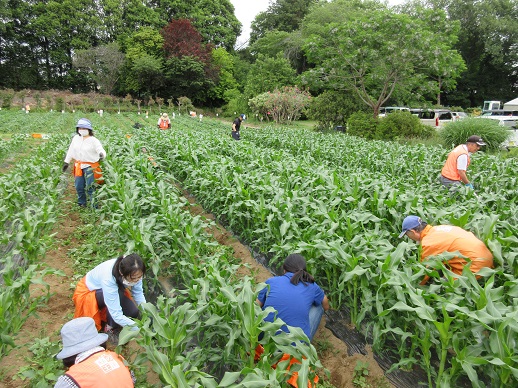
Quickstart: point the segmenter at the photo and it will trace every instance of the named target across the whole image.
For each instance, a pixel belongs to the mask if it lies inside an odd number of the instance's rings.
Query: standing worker
[[[232,131],[231,133],[234,140],[240,140],[240,128],[242,121],[246,120],[246,116],[245,114],[241,114],[240,116],[233,121],[232,127]]]
[[[458,146],[450,152],[441,172],[440,183],[446,187],[452,187],[459,186],[463,184],[471,189],[475,188],[469,180],[466,173],[468,167],[470,163],[470,155],[480,150],[480,148],[486,144],[480,136],[474,135],[468,138],[466,143]]]
[[[473,233],[456,226],[446,225],[430,226],[419,217],[414,215],[410,215],[405,218],[402,224],[402,231],[398,238],[402,238],[405,234],[412,240],[421,244],[421,261],[425,261],[428,257],[448,252],[458,252],[463,256],[468,258],[471,262],[470,271],[476,273],[486,267],[493,268],[493,256],[484,243],[476,237]],[[452,272],[458,275],[462,275],[463,268],[468,264],[467,260],[462,257],[455,257],[448,260],[445,264]],[[427,274],[420,284],[423,285],[429,281]]]
[[[98,333],[93,319],[89,317],[80,317],[72,320],[64,324],[61,330],[63,349],[55,356],[62,360],[67,372],[58,378],[54,388],[74,388],[85,387],[98,388],[110,387],[133,388],[136,381],[133,374],[124,363],[124,359],[115,352],[106,350],[108,335]]]
[[[157,127],[162,130],[169,129],[171,128],[171,122],[169,118],[167,113],[163,113],[160,117],[157,124]]]
[[[95,207],[94,198],[95,182],[102,183],[102,172],[99,162],[106,157],[106,152],[98,139],[94,137],[92,125],[90,121],[84,118],[78,120],[76,127],[76,134],[73,138],[70,145],[63,164],[62,171],[66,171],[71,160],[75,160],[74,167],[75,186],[78,198],[78,205],[81,207],[87,207],[87,198],[93,208]]]

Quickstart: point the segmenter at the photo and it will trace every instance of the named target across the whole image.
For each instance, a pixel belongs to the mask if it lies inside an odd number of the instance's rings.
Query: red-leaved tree
[[[160,31],[164,39],[164,44],[163,46],[165,53],[167,59],[174,57],[181,58],[185,56],[194,57],[206,64],[210,62],[212,47],[212,45],[203,43],[201,35],[191,23],[189,19],[177,19],[172,21]]]

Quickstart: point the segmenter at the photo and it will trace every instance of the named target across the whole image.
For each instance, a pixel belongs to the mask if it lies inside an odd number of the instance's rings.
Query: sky
[[[238,38],[236,43],[236,47],[240,47],[242,45],[246,46],[249,38],[251,22],[255,19],[255,17],[259,12],[266,11],[268,7],[270,0],[230,0],[234,6],[235,10],[235,14],[237,18],[242,24],[242,34]],[[403,2],[403,0],[390,0],[387,2],[391,5],[399,4]]]
[[[259,12],[265,11],[268,7],[270,0],[230,0],[234,6],[235,10],[235,14],[237,18],[242,24],[242,32],[241,36],[237,40],[236,47],[239,47],[247,42],[250,34],[250,29],[251,23]]]

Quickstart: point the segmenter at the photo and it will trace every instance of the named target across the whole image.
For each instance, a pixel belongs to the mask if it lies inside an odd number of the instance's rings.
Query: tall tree
[[[271,2],[267,10],[258,14],[253,22],[251,27],[250,42],[251,43],[262,37],[269,31],[278,30],[278,31],[291,32],[297,30],[305,16],[307,15],[310,9],[311,5],[319,3],[321,0],[279,0]]]
[[[217,105],[228,102],[225,93],[229,90],[237,89],[238,86],[233,74],[234,70],[234,57],[230,54],[222,47],[212,50],[212,62],[218,72],[217,80],[213,88],[207,91],[208,97]]]
[[[118,44],[114,42],[109,44],[96,47],[85,50],[79,50],[75,56],[73,66],[87,72],[99,87],[100,91],[107,94],[111,94],[119,77],[121,68],[124,63],[125,56],[119,49]]]
[[[217,47],[223,47],[228,51],[233,50],[237,37],[241,31],[241,24],[234,14],[234,8],[230,0],[199,0],[195,1],[175,0],[154,0],[150,3],[159,11],[164,25],[174,20],[181,19],[189,19],[195,28],[200,34],[204,43],[209,43]]]
[[[179,96],[178,94],[189,97],[196,102],[206,101],[207,96],[201,92],[210,88],[217,82],[218,72],[212,62],[212,45],[204,43],[201,35],[193,26],[189,20],[185,19],[174,20],[161,30],[161,34],[164,39],[164,43],[163,47],[166,59],[167,76],[168,82],[171,86],[171,90],[175,93],[175,97]]]
[[[143,27],[136,31],[124,41],[124,45],[126,53],[126,61],[123,73],[122,92],[132,92],[141,96],[148,96],[162,89],[164,78],[164,67],[163,46],[164,40],[161,34],[157,30],[150,27]]]
[[[426,77],[434,83],[428,89],[435,96],[437,106],[442,104],[441,97],[441,93],[455,90],[457,80],[466,67],[463,59],[459,52],[453,48],[458,40],[458,36],[460,29],[460,23],[449,18],[444,10],[440,9],[433,9],[416,3],[411,7],[402,7],[403,12],[422,21],[433,35],[433,46],[428,48],[429,55],[424,55],[422,64],[416,68],[428,76]]]
[[[378,115],[379,108],[388,100],[396,88],[400,90],[409,89],[426,77],[418,68],[432,55],[429,48],[434,46],[434,35],[422,21],[403,14],[397,14],[387,9],[348,12],[342,23],[332,23],[325,26],[319,35],[313,35],[307,39],[305,47],[309,60],[316,64],[315,69],[305,73],[304,79],[318,86],[333,90],[347,90],[354,91],[364,103],[371,108],[375,117]]]
[[[248,98],[252,98],[264,92],[272,91],[276,89],[280,89],[284,86],[290,86],[295,84],[296,80],[296,73],[287,60],[281,54],[274,58],[259,55],[257,61],[253,64],[250,67],[245,88],[245,96]]]

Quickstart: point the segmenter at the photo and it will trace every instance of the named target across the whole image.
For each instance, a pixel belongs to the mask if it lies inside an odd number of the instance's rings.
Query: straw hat
[[[94,320],[90,317],[79,317],[68,322],[62,327],[61,332],[63,347],[62,351],[55,356],[59,359],[62,359],[73,356],[93,348],[102,344],[108,340],[108,335],[99,333],[97,331]]]
[[[168,119],[168,114],[167,113],[163,113],[162,116],[163,119]]]

